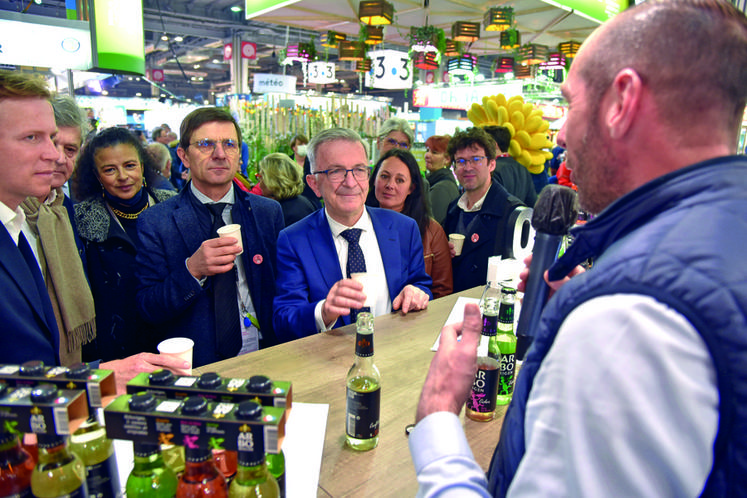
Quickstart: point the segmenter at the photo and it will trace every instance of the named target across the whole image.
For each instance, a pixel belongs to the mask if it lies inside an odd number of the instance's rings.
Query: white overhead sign
[[[372,88],[389,89],[409,89],[413,86],[412,63],[407,53],[394,50],[379,50],[367,53],[372,61],[372,68],[370,72],[365,73],[365,85]]]
[[[90,30],[88,22],[61,19],[2,11],[0,11],[0,64],[18,65],[51,68],[86,70],[92,68],[92,55]]]
[[[289,76],[273,74],[253,74],[253,93],[268,93],[272,92],[279,93],[296,93],[296,82],[297,78],[294,76]]]
[[[303,68],[307,81],[312,84],[328,84],[336,82],[336,68],[334,63],[330,62],[317,61],[316,62],[312,62],[303,65]]]

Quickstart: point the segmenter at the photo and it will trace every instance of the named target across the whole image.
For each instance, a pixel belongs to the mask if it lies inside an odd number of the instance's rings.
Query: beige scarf
[[[20,205],[25,213],[28,224],[38,240],[38,252],[47,288],[60,332],[60,356],[61,364],[67,366],[81,361],[81,347],[96,338],[95,311],[93,298],[81,262],[67,210],[63,204],[64,196],[60,188],[55,199],[51,204],[41,203],[35,198],[29,197]]]

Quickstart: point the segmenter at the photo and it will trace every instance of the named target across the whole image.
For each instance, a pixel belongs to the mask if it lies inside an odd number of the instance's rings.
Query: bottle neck
[[[26,457],[29,457],[28,453],[21,446],[20,442],[17,437],[13,436],[0,438],[0,467],[4,468],[11,464],[25,460]]]
[[[241,464],[240,461],[235,478],[241,485],[252,485],[261,483],[266,481],[269,475],[266,463],[264,459],[257,465],[246,466]]]
[[[186,476],[190,476],[199,474],[202,475],[217,476],[219,472],[215,465],[212,457],[212,453],[210,449],[193,449],[187,448],[185,451],[185,468],[184,472]]]
[[[362,359],[372,359],[374,355],[373,333],[363,333],[359,330],[356,334],[356,338],[355,355]]]

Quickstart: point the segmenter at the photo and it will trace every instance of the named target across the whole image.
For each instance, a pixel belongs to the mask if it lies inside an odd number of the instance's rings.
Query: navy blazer
[[[148,209],[138,219],[138,231],[141,243],[137,256],[138,291],[137,295],[138,309],[147,321],[157,325],[160,340],[171,337],[188,337],[195,341],[193,364],[196,367],[224,359],[219,355],[216,345],[212,294],[207,291],[212,283],[209,277],[203,288],[188,271],[185,262],[200,246],[205,239],[198,221],[198,215],[189,197],[188,185],[179,195]],[[235,201],[231,213],[233,222],[241,225],[244,251],[242,256],[250,294],[258,319],[262,336],[259,347],[269,347],[277,342],[273,333],[271,312],[275,286],[276,264],[276,242],[278,234],[284,225],[281,209],[276,201],[244,192],[234,187]]]
[[[329,224],[323,208],[281,231],[278,241],[278,266],[277,295],[274,302],[273,321],[276,333],[283,342],[317,333],[314,310],[318,302],[325,299],[332,286],[343,277]],[[414,285],[425,291],[432,299],[430,288],[432,279],[425,271],[421,236],[414,220],[395,211],[378,208],[366,207],[370,215],[384,266],[389,294],[392,301],[408,283]],[[339,317],[335,327],[351,324],[350,315]]]
[[[19,364],[32,360],[40,360],[50,366],[59,364],[59,336],[55,317],[47,291],[40,294],[33,276],[22,254],[4,226],[0,226],[0,291],[2,295],[0,302],[0,316],[2,320],[0,327],[0,335],[2,342],[0,349],[0,364]]]

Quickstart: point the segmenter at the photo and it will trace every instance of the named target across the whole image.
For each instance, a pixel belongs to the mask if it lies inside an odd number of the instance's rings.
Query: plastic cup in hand
[[[243,253],[243,242],[241,234],[241,226],[238,224],[231,224],[218,228],[217,232],[220,238],[227,237],[232,237],[236,239],[238,244],[241,249],[239,255]]]
[[[157,348],[160,354],[176,357],[188,362],[189,364],[188,372],[190,376],[192,372],[193,355],[194,341],[188,338],[179,337],[167,339],[158,344]]]
[[[454,244],[455,254],[457,257],[461,254],[465,238],[462,234],[453,233],[449,235],[449,241]]]
[[[363,286],[363,291],[366,296],[366,300],[364,306],[370,306],[369,301],[367,289],[368,285],[368,274],[365,272],[360,272],[358,273],[351,273],[351,279],[362,284]]]

